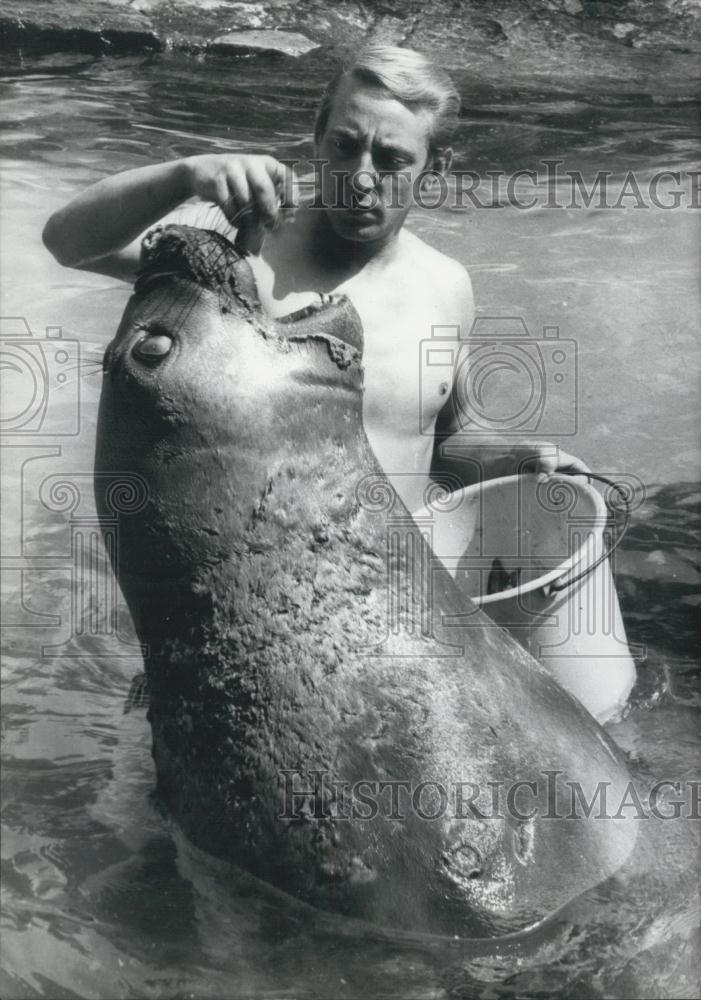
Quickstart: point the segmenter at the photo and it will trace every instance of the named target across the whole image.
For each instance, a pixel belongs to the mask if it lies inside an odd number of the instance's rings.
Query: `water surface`
[[[482,946],[422,939],[402,940],[310,913],[189,848],[153,806],[149,734],[143,711],[123,715],[124,696],[141,661],[129,621],[97,542],[81,577],[74,556],[97,536],[90,482],[102,352],[115,331],[130,289],[116,281],[59,267],[41,247],[40,231],[49,213],[86,185],[117,170],[199,152],[245,149],[289,157],[310,155],[313,114],[328,68],[291,72],[287,65],[163,56],[115,59],[55,56],[17,70],[4,80],[3,317],[24,318],[38,340],[47,327],[61,328],[67,357],[65,382],[52,381],[46,412],[30,408],[29,434],[14,424],[3,453],[4,745],[3,875],[5,888],[4,997],[354,997],[697,996],[688,823],[668,823],[655,858],[642,857],[627,881],[588,894],[580,908],[522,942]],[[509,206],[482,210],[416,212],[408,223],[418,234],[469,267],[481,316],[522,317],[535,338],[551,325],[576,349],[579,368],[576,432],[560,442],[602,473],[635,476],[642,483],[632,527],[615,564],[628,634],[640,647],[639,682],[629,714],[612,731],[638,767],[674,781],[698,775],[699,646],[694,624],[698,608],[699,470],[699,226],[693,211],[574,209],[520,211]],[[459,76],[466,105],[456,143],[456,164],[476,171],[538,169],[543,157],[559,158],[591,179],[600,168],[620,180],[632,169],[643,183],[661,170],[695,168],[696,116],[682,93],[589,85],[576,91],[536,72],[537,53],[516,84]],[[10,398],[24,391],[10,372]]]

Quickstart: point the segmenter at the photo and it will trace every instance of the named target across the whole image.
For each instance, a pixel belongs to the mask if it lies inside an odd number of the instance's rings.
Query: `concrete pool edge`
[[[0,15],[0,44],[4,53],[28,56],[59,52],[120,54],[177,51],[235,56],[257,55],[299,58],[320,48],[332,55],[342,48],[353,48],[366,41],[409,46],[440,54],[443,66],[455,70],[480,69],[487,57],[506,71],[518,65],[519,57],[537,43],[549,51],[545,74],[572,68],[573,49],[592,44],[604,55],[617,53],[632,65],[615,77],[620,85],[647,58],[689,59],[701,52],[701,9],[676,5],[673,0],[623,0],[609,16],[576,0],[552,0],[548,3],[501,0],[487,11],[478,0],[471,0],[456,6],[448,0],[385,0],[381,3],[347,0],[331,5],[322,0],[227,3],[211,0],[199,5],[193,0],[84,0],[79,4],[65,0],[48,5],[42,0],[6,0]],[[579,66],[576,73],[588,74],[585,66]]]

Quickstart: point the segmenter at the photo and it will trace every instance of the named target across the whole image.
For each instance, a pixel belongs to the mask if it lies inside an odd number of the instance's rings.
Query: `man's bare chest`
[[[253,264],[263,307],[272,315],[281,316],[319,300],[319,292],[347,295],[358,312],[363,327],[364,411],[366,422],[393,427],[398,436],[429,433],[436,415],[445,402],[452,383],[452,369],[448,350],[440,358],[431,346],[437,328],[443,333],[459,321],[450,313],[427,275],[419,269],[392,267],[383,270],[370,268],[333,283],[321,271],[317,277],[307,265],[304,275],[289,276],[260,257]]]

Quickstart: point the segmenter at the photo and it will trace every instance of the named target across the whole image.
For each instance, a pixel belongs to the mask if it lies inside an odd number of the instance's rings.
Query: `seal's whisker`
[[[223,230],[232,229],[240,212],[235,213],[231,218],[225,213],[221,207],[217,205],[213,205],[208,211],[205,217],[207,223],[207,227],[219,232]]]
[[[188,292],[183,303],[173,315],[173,322],[175,326],[180,327],[184,324],[200,298],[201,289],[197,287],[193,287]],[[164,311],[172,312],[173,307],[173,303],[171,295],[165,290],[154,305],[158,311],[162,307]]]
[[[73,365],[69,365],[68,368],[64,368],[63,371],[72,371],[76,368],[83,368],[87,365],[95,365],[102,366],[102,356],[98,358],[82,358]]]
[[[62,373],[73,373],[77,372],[79,378],[94,374],[102,370],[102,359],[85,358],[79,360],[76,364],[62,368]],[[90,370],[85,371],[86,368]]]
[[[59,386],[55,386],[49,391],[58,391],[59,389],[78,384],[82,379],[92,375],[102,374],[102,368],[101,366],[89,372],[80,373],[77,377],[71,378],[66,378]]]
[[[204,229],[211,230],[217,219],[217,211],[218,207],[217,205],[211,204],[204,213],[202,221]]]
[[[232,269],[240,254],[230,239],[219,231],[210,230],[208,240],[196,242],[193,237],[194,228],[170,226],[153,234],[152,238],[144,244],[142,262],[135,288],[138,295],[155,282],[147,313],[152,316],[158,314],[161,321],[167,316],[167,322],[182,325],[199,301],[203,289],[220,293],[220,309],[224,309],[222,299],[229,299],[233,293]],[[173,295],[171,290],[162,284],[159,289],[157,283],[169,276],[193,283],[191,294]],[[240,217],[251,212],[251,208],[246,208],[236,215]],[[213,205],[207,212],[210,218],[213,211],[220,211]]]
[[[245,206],[240,209],[228,220],[231,228],[235,228],[238,223],[246,216],[254,214],[254,209],[250,206]]]

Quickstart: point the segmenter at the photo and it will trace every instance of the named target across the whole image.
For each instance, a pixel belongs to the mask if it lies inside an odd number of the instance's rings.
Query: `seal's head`
[[[104,370],[112,384],[131,397],[132,407],[145,406],[155,409],[162,419],[203,422],[202,409],[219,409],[222,423],[235,424],[236,400],[251,391],[264,392],[263,382],[274,377],[274,369],[294,378],[292,369],[305,367],[270,363],[271,355],[292,355],[292,345],[312,341],[325,348],[316,359],[306,352],[305,363],[317,372],[326,366],[328,379],[360,390],[360,357],[362,350],[362,331],[359,318],[346,298],[330,296],[316,307],[304,309],[276,322],[263,314],[253,274],[247,261],[222,234],[181,226],[169,226],[151,231],[143,242],[141,265],[133,295],[116,336],[106,354]],[[152,424],[155,415],[151,411],[144,416]]]
[[[368,447],[362,426],[362,328],[358,315],[346,296],[329,296],[319,303],[275,321],[262,310],[250,264],[221,234],[188,227],[169,226],[155,229],[144,239],[140,273],[117,334],[106,353],[95,465],[107,475],[139,474],[148,486],[149,505],[137,518],[125,518],[120,526],[120,556],[122,564],[159,577],[177,567],[184,572],[215,557],[210,549],[242,534],[268,483],[281,467],[301,468],[324,462],[327,440],[344,440],[339,462],[348,449]],[[109,480],[97,476],[98,509],[106,511],[102,484]],[[215,510],[226,510],[219,523],[212,522]]]

